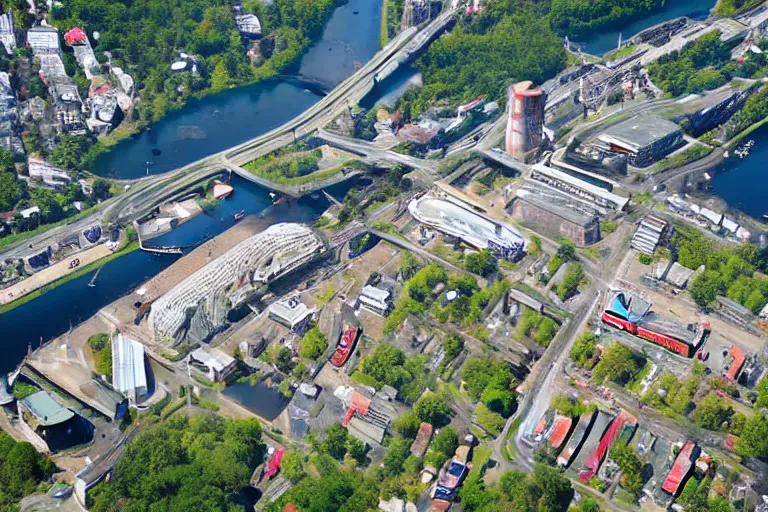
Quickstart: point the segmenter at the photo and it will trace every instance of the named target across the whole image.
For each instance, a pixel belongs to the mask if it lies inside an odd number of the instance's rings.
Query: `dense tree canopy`
[[[116,467],[111,482],[99,485],[92,494],[94,500],[93,511],[135,510],[241,510],[237,502],[237,492],[247,484],[255,466],[263,461],[264,449],[260,424],[256,419],[227,421],[220,417],[206,415],[193,418],[174,417],[167,423],[144,430],[127,447]]]
[[[122,66],[133,75],[142,98],[139,110],[145,122],[161,118],[171,105],[182,102],[191,95],[209,88],[217,90],[257,79],[257,69],[249,63],[244,42],[236,29],[230,3],[222,0],[150,0],[139,2],[96,0],[71,0],[54,10],[53,23],[63,31],[79,25],[88,32],[99,31],[101,35],[94,50],[100,60],[105,50],[111,52],[114,65]],[[270,3],[246,2],[245,11],[257,13],[262,23],[262,30],[275,50],[260,70],[258,76],[268,76],[280,71],[295,60],[312,40],[316,39],[339,0],[278,0]],[[172,74],[170,64],[178,58],[178,51],[196,56],[200,73]]]
[[[473,16],[471,21],[461,22],[447,35],[434,42],[415,65],[424,76],[425,86],[421,91],[409,93],[404,99],[403,105],[406,116],[415,115],[426,109],[432,101],[447,99],[455,102],[468,100],[482,94],[487,94],[493,99],[504,99],[510,81],[530,80],[540,83],[556,74],[565,64],[565,53],[559,39],[552,31],[546,19],[534,15],[527,7],[523,8],[518,7],[518,2],[504,2],[492,1],[488,12]]]
[[[54,470],[54,465],[50,460],[39,454],[31,444],[25,442],[21,443],[17,442],[0,430],[0,512],[11,512],[17,510],[17,503],[24,496],[32,493],[41,481],[48,479]]]
[[[637,19],[659,10],[664,6],[665,0],[552,0],[550,17],[552,27],[561,35],[576,39],[592,35],[597,30],[601,28],[615,27],[622,23]]]

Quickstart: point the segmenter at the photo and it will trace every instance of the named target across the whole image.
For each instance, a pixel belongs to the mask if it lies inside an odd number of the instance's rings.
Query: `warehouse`
[[[673,122],[651,115],[640,115],[608,128],[597,139],[607,146],[610,151],[617,153],[627,154],[629,164],[636,167],[646,167],[662,159],[685,144],[681,129]]]

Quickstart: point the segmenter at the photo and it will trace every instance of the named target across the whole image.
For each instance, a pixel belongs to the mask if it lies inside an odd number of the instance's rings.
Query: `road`
[[[578,336],[585,330],[592,312],[600,303],[601,298],[607,290],[610,283],[633,255],[632,251],[627,250],[623,242],[614,248],[609,259],[601,269],[600,275],[592,278],[592,282],[588,289],[583,292],[584,300],[590,306],[581,308],[561,328],[542,357],[537,363],[524,385],[528,391],[520,402],[517,414],[509,418],[501,434],[491,446],[498,461],[505,456],[505,446],[512,423],[520,418],[520,427],[515,434],[515,442],[518,454],[517,463],[528,470],[533,470],[533,449],[522,440],[524,436],[530,434],[541,417],[548,408],[555,389],[555,383],[558,376],[564,370],[571,346]]]
[[[255,159],[290,143],[323,127],[353,105],[358,103],[374,86],[376,82],[385,78],[401,64],[408,61],[450,26],[457,10],[447,9],[420,31],[414,28],[401,32],[356,72],[333,89],[330,93],[304,112],[285,124],[249,141],[163,174],[130,182],[130,189],[115,197],[105,201],[99,211],[64,226],[50,229],[38,235],[11,245],[0,253],[0,258],[20,258],[41,250],[55,242],[97,223],[104,223],[114,220],[124,223],[129,223],[188,188],[204,182],[230,165],[241,166]],[[273,190],[283,188],[249,175],[250,179]]]

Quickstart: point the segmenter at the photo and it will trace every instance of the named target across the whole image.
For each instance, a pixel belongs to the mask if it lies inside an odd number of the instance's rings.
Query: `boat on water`
[[[340,339],[336,349],[330,359],[330,361],[334,366],[339,367],[346,363],[352,351],[358,334],[358,330],[354,326],[344,325]]]
[[[245,215],[245,210],[241,210],[241,211],[234,214],[233,217],[235,221],[240,221]]]

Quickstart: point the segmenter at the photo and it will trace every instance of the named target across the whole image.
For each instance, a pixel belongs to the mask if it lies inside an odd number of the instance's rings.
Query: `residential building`
[[[393,306],[392,299],[392,295],[389,290],[369,285],[365,285],[358,298],[358,307],[366,309],[374,313],[382,316],[386,316],[390,313]]]

